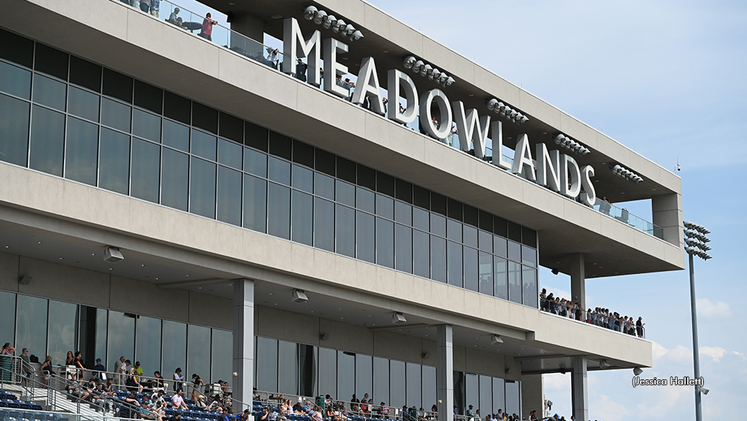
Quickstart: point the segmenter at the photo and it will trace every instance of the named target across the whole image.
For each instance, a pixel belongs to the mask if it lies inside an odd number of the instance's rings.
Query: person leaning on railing
[[[49,379],[57,373],[53,370],[52,357],[47,355],[45,360],[40,367],[40,371],[43,372],[45,385],[49,385]]]

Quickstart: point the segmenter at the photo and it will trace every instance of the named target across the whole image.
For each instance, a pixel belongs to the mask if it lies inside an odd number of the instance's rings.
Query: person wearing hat
[[[105,381],[106,380],[106,376],[105,374],[106,368],[102,363],[101,357],[96,359],[96,364],[93,368],[92,370],[94,375],[94,378],[101,382]]]
[[[183,22],[182,18],[178,16],[180,10],[177,6],[172,13],[171,13],[169,18],[168,21],[173,24],[177,26],[182,27]]]

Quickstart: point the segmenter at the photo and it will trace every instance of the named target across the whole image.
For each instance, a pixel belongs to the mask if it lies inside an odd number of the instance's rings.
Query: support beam
[[[453,367],[453,329],[451,325],[438,325],[437,330],[437,399],[438,421],[453,421],[454,392]]]
[[[541,374],[529,375],[522,374],[521,381],[521,391],[522,415],[526,415],[528,417],[531,411],[536,410],[539,418],[541,418],[543,414],[544,401],[543,384],[543,377]]]
[[[585,299],[585,262],[584,255],[579,253],[570,256],[571,260],[571,290],[572,300],[574,303],[579,302],[583,310],[587,310]]]
[[[233,349],[233,380],[232,384],[234,401],[233,409],[236,414],[240,413],[245,409],[252,410],[254,370],[254,281],[247,279],[237,279],[233,281],[234,295]]]
[[[571,384],[572,390],[572,412],[576,420],[588,420],[589,413],[588,408],[587,377],[587,358],[583,356],[572,356],[572,373],[571,371],[572,380]]]

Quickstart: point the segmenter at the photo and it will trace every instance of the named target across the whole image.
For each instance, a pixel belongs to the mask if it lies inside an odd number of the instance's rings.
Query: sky
[[[747,1],[636,0],[620,1],[595,0],[551,1],[459,0],[369,0],[374,6],[629,147],[682,178],[684,219],[709,227],[713,260],[695,262],[701,373],[710,392],[701,398],[704,420],[733,417],[747,400],[747,319],[743,310],[747,292],[740,265],[745,251],[747,194],[742,167],[747,163],[747,39]],[[642,316],[653,347],[654,367],[643,371],[642,377],[693,376],[689,275],[683,271],[587,280],[587,307],[604,306],[625,315]],[[636,419],[654,420],[695,419],[693,387],[665,386],[633,389],[631,369],[588,372],[589,419],[613,421]],[[544,375],[545,397],[554,402],[553,411],[571,417],[570,374]],[[570,278],[542,270],[539,285],[562,297],[570,297]],[[633,213],[651,221],[650,206],[641,203],[628,205]]]

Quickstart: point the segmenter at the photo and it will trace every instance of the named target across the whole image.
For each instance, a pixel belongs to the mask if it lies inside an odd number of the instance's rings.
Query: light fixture
[[[636,367],[633,369],[634,375],[638,376],[643,373],[643,371],[640,367]]]
[[[125,259],[123,255],[118,248],[110,246],[106,246],[104,255],[103,260],[112,263],[117,263]]]
[[[416,62],[418,60],[413,56],[409,56],[404,60],[403,65],[407,70],[411,69]]]
[[[699,389],[700,391],[703,395],[707,395],[710,391],[710,390],[701,386]]]
[[[343,34],[347,36],[348,36],[352,35],[355,30],[354,26],[352,24],[348,24],[345,28]]]
[[[29,285],[32,279],[32,277],[27,275],[22,275],[19,279],[19,284],[22,285]]]
[[[324,19],[322,25],[325,29],[329,29],[334,25],[335,25],[337,20],[335,16],[333,15],[327,15]]]
[[[428,79],[431,80],[438,80],[439,77],[441,73],[437,68],[434,68],[428,75]]]
[[[505,117],[511,121],[517,124],[522,124],[530,120],[526,115],[525,115],[500,101],[496,98],[493,98],[486,100],[486,105],[489,111],[492,111]],[[560,140],[556,138],[556,144]],[[448,86],[448,83],[445,85]]]
[[[445,84],[449,76],[444,72],[442,72],[439,78],[438,82],[442,84]]]
[[[552,269],[551,272],[553,275],[557,275],[559,274],[559,270],[557,269]]]
[[[351,35],[351,39],[354,41],[357,41],[364,37],[361,31],[357,30]]]
[[[425,64],[421,70],[420,73],[420,75],[424,77],[431,73],[433,68],[430,64]]]
[[[297,289],[293,291],[292,296],[292,301],[296,303],[304,303],[308,302],[308,298],[304,291],[302,290]]]
[[[494,111],[498,105],[499,104],[503,104],[498,102],[498,100],[494,98],[493,98],[485,102],[489,111]]]
[[[503,344],[504,342],[500,336],[501,335],[495,335],[495,334],[491,336],[491,344],[494,345]]]
[[[421,355],[422,359],[428,359],[430,357],[430,353],[428,352],[423,352]]]
[[[324,332],[321,332],[319,335],[319,339],[323,341],[326,341],[329,337],[328,333]]]
[[[322,24],[327,15],[327,13],[323,10],[321,10],[317,12],[313,19],[313,22],[318,25]]]
[[[411,70],[415,73],[419,73],[421,68],[426,64],[421,60],[417,60],[413,65],[411,68]]]
[[[395,324],[399,324],[406,323],[407,320],[403,314],[399,312],[393,312],[392,315],[392,323]]]
[[[445,86],[451,86],[454,82],[455,84],[455,79],[451,78],[453,77],[448,77],[448,78],[445,83]]]
[[[313,6],[309,6],[304,10],[303,15],[306,20],[310,20],[314,19],[315,15],[317,14],[318,10],[316,7],[312,5]]]
[[[343,19],[338,19],[335,26],[331,29],[336,33],[343,31],[346,28],[347,24]]]
[[[610,166],[610,168],[614,174],[620,177],[632,182],[637,183],[643,182],[644,180],[641,176],[634,172],[626,168],[619,164],[615,164]]]
[[[600,361],[599,359],[599,364],[600,368],[605,369],[609,367],[611,367],[610,366],[606,359],[601,359]]]

